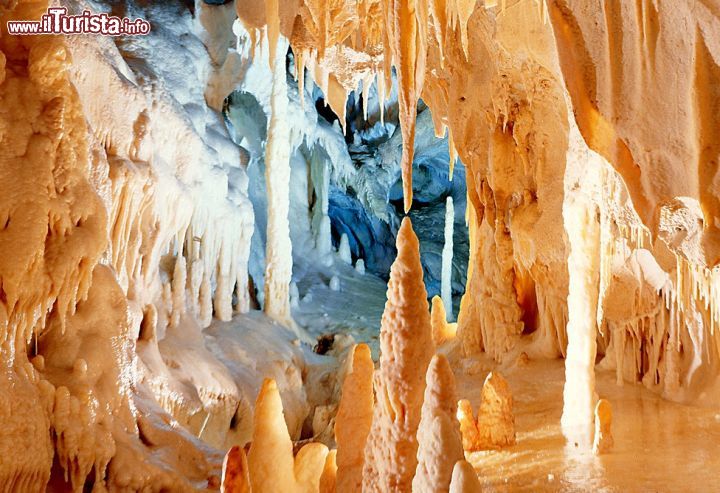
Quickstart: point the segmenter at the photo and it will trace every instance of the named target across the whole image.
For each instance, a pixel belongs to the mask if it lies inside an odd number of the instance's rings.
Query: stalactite
[[[414,0],[388,0],[390,11],[387,20],[393,59],[397,71],[399,111],[403,145],[401,165],[403,185],[404,207],[405,213],[411,209],[413,193],[412,186],[412,170],[414,151],[416,116],[416,106],[422,87],[422,79],[425,66],[425,59],[418,55],[424,41],[420,39],[418,24],[415,10],[416,6]]]

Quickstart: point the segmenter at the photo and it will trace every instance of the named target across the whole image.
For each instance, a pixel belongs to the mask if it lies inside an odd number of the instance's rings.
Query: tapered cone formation
[[[221,493],[250,493],[250,483],[247,457],[244,449],[238,446],[233,446],[226,455],[223,464],[222,472]]]
[[[253,424],[252,444],[247,458],[251,490],[266,493],[317,492],[324,469],[328,450],[325,445],[318,443],[307,444],[298,452],[297,457],[293,458],[293,445],[284,418],[281,398],[275,380],[266,379],[257,398]]]
[[[412,485],[415,492],[448,492],[455,462],[464,459],[464,455],[459,424],[456,416],[457,408],[456,392],[454,375],[447,359],[444,355],[435,355],[432,360],[427,372],[426,387],[418,434],[418,464]]]
[[[419,253],[419,242],[412,228],[411,221],[406,217],[403,221],[397,237],[398,255],[391,269],[386,304],[382,319],[380,335],[380,366],[375,378],[375,389],[377,398],[370,435],[365,450],[365,461],[363,475],[363,492],[409,492],[417,464],[417,431],[420,419],[427,367],[434,352],[426,293]]]
[[[295,483],[295,489],[286,491],[295,491],[299,493],[315,493],[319,491],[320,484],[320,480],[325,470],[326,461],[328,453],[328,448],[323,443],[313,442],[305,445],[300,449],[295,459],[294,467]]]
[[[513,399],[508,383],[500,374],[491,372],[487,377],[483,386],[480,406],[477,419],[474,418],[472,409],[468,400],[463,400],[458,403],[458,416],[462,433],[463,446],[466,451],[474,451],[500,448],[514,444],[516,439],[513,409]]]
[[[456,336],[457,323],[448,323],[446,320],[446,312],[442,298],[436,296],[432,298],[431,309],[431,319],[432,335],[433,341],[436,346],[439,346]]]
[[[457,462],[454,467],[449,492],[452,493],[481,493],[481,486],[477,476],[471,464],[464,459]]]
[[[372,422],[374,398],[372,385],[373,381],[374,366],[369,347],[363,343],[353,347],[351,358],[352,366],[343,383],[341,399],[335,422],[335,435],[337,446],[337,477],[336,488],[338,493],[349,493],[360,491],[362,486],[362,476],[365,446]]]

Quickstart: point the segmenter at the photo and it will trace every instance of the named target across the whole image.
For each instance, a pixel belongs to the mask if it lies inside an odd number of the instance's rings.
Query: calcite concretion
[[[397,236],[397,257],[392,267],[388,287],[387,300],[380,330],[380,362],[375,378],[376,403],[374,410],[371,430],[366,444],[363,477],[363,490],[370,492],[409,492],[417,464],[417,430],[419,425],[427,368],[434,351],[427,300],[419,254],[419,244],[410,220],[407,216],[403,221]]]
[[[612,449],[614,442],[612,431],[612,407],[609,401],[603,399],[599,399],[596,405],[594,414],[595,418],[595,424],[593,448],[593,452],[597,455],[603,454],[608,452]]]
[[[457,324],[447,322],[444,301],[438,296],[434,296],[431,302],[431,321],[433,342],[438,347],[455,337],[457,328]]]
[[[365,445],[372,425],[374,402],[373,383],[374,365],[369,347],[363,343],[352,348],[350,355],[352,363],[351,367],[343,382],[341,398],[335,421],[335,440],[337,444],[337,469],[336,490],[340,493],[348,493],[361,490],[362,485],[362,476]]]
[[[483,491],[475,471],[470,463],[463,459],[456,462],[453,468],[452,477],[449,490],[450,493],[479,493]]]
[[[475,451],[501,448],[515,444],[516,440],[515,425],[515,418],[513,412],[513,399],[508,382],[499,373],[491,372],[486,378],[483,385],[477,419],[474,418],[471,404],[466,400],[461,400],[458,404],[458,416],[462,433],[464,451]]]
[[[412,491],[423,492],[448,492],[454,463],[464,459],[463,445],[457,416],[457,403],[454,374],[445,355],[435,355],[428,368],[425,393],[418,433],[418,463],[412,486]]]
[[[319,493],[333,493],[337,491],[337,450],[333,449],[328,452],[323,470],[319,480]]]
[[[223,462],[221,482],[220,489],[221,493],[250,493],[250,486],[249,471],[246,452],[241,446],[233,446],[227,453]]]
[[[568,343],[565,362],[566,371],[565,378],[563,415],[561,421],[566,438],[588,450],[592,444],[593,412],[597,398],[595,391],[595,374],[597,327],[600,269],[600,255],[588,252],[600,252],[600,225],[595,219],[597,212],[592,196],[595,187],[601,186],[602,162],[593,156],[592,151],[587,151],[574,124],[571,129],[571,143],[568,153],[568,162],[579,161],[587,163],[587,168],[580,174],[575,168],[567,167],[565,186],[568,194],[563,205],[563,218],[570,245],[568,260],[569,283],[568,298],[568,320],[567,331]]]
[[[288,221],[290,177],[290,162],[289,131],[287,121],[287,113],[288,99],[284,52],[280,49],[277,57],[275,51],[277,39],[269,41],[271,47],[268,60],[272,68],[271,116],[269,123],[265,162],[268,205],[267,244],[265,278],[264,310],[271,318],[289,326],[293,326],[290,308],[289,288],[292,277],[292,247]]]
[[[645,245],[671,279],[664,293],[667,303],[659,315],[678,324],[648,323],[640,312],[604,338],[598,352],[613,349],[607,364],[619,357],[616,368],[630,368],[647,347],[654,360],[650,368],[641,369],[643,383],[651,387],[661,384],[667,397],[690,400],[699,392],[685,387],[704,387],[717,377],[710,367],[719,356],[712,329],[720,313],[712,295],[719,277],[711,270],[717,260],[715,225],[693,235],[680,217],[692,213],[701,224],[710,224],[715,213],[713,180],[702,165],[716,158],[712,118],[702,110],[712,106],[717,46],[710,27],[718,15],[708,6],[693,10],[690,3],[631,6],[604,8],[590,2],[556,2],[433,2],[429,5],[403,2],[362,2],[356,5],[302,2],[280,11],[280,29],[303,61],[339,116],[343,114],[345,94],[376,73],[378,86],[386,87],[391,66],[395,66],[401,79],[400,104],[405,108],[419,96],[431,108],[437,134],[449,133],[451,161],[456,152],[468,169],[469,223],[471,231],[471,272],[459,319],[459,339],[466,353],[486,351],[498,361],[522,340],[531,343],[526,351],[531,358],[567,355],[567,323],[576,328],[575,302],[568,306],[569,269],[567,261],[573,235],[565,235],[563,213],[565,168],[580,172],[589,165],[583,160],[568,160],[566,152],[571,145],[571,122],[576,118],[583,138],[616,168],[601,179],[606,187],[620,181],[623,194],[592,196],[604,229],[601,249],[595,249],[602,270],[613,263],[612,249],[604,248],[619,239],[633,250],[648,237]],[[674,120],[669,138],[644,111],[668,86],[679,90],[668,104],[656,112],[664,122],[667,114],[682,114],[684,123]],[[239,16],[263,26],[262,8],[236,3]],[[624,336],[634,329],[633,347],[621,353],[612,335]],[[403,108],[401,122],[406,149],[413,125]],[[695,162],[688,177],[671,163]],[[696,352],[709,354],[699,366],[691,363]],[[697,36],[685,37],[684,26],[696,26]],[[685,55],[675,71],[675,48]],[[598,288],[600,308],[605,291],[602,277]],[[681,352],[680,339],[697,342]],[[643,59],[658,57],[658,64],[645,65]],[[592,39],[592,50],[579,49]],[[403,173],[407,178],[407,160],[404,152]],[[657,43],[659,36],[677,43]],[[679,208],[676,197],[689,198]],[[681,72],[683,83],[673,83]],[[566,197],[579,193],[571,188]]]
[[[449,317],[449,321],[454,320],[453,315],[452,290],[452,268],[453,246],[454,216],[454,207],[452,197],[448,196],[446,200],[445,222],[444,235],[444,243],[442,252],[441,291],[441,295],[446,313]]]
[[[282,403],[276,382],[271,379],[266,379],[257,398],[253,420],[253,434],[249,452],[247,456],[248,474],[250,480],[251,490],[267,492],[311,492],[318,491],[328,452],[327,446],[319,443],[310,443],[302,447],[295,458],[293,454],[293,443],[288,432],[283,413]]]

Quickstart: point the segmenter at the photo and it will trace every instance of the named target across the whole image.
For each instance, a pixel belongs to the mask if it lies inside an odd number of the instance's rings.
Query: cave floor
[[[530,361],[526,366],[500,368],[484,355],[478,358],[466,359],[453,358],[458,386],[458,398],[468,398],[476,411],[480,401],[480,391],[487,372],[494,369],[507,378],[513,392],[517,437],[516,445],[499,451],[475,452],[468,454],[468,459],[475,467],[485,491],[498,492],[585,492],[643,492],[718,491],[717,472],[720,468],[720,415],[717,410],[683,405],[665,400],[639,384],[616,385],[614,372],[600,370],[596,374],[598,395],[611,401],[613,409],[612,432],[615,444],[611,452],[597,457],[590,452],[582,453],[572,444],[566,445],[560,426],[563,398],[564,360]]]
[[[351,334],[356,342],[367,343],[371,348],[375,358],[378,354],[380,322],[386,299],[387,283],[381,279],[369,273],[361,274],[350,266],[336,262],[334,266],[326,272],[313,272],[305,275],[302,281],[298,283],[302,298],[297,307],[293,309],[293,318],[314,338],[324,334],[333,333]],[[331,275],[337,276],[339,283],[339,290],[331,290],[326,279]]]

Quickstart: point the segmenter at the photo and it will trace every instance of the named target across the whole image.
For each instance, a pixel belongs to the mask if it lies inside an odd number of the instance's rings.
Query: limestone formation
[[[457,415],[461,432],[463,447],[464,451],[473,451],[480,450],[480,439],[478,430],[477,421],[474,415],[471,403],[465,399],[461,399],[458,403],[458,408]]]
[[[594,414],[595,418],[595,429],[593,447],[593,452],[597,455],[603,454],[608,452],[612,449],[614,442],[612,431],[612,407],[609,401],[603,399],[599,399],[596,405]]]
[[[417,464],[417,430],[420,420],[426,370],[433,354],[433,347],[427,298],[419,255],[419,244],[410,220],[407,216],[403,221],[397,237],[398,255],[392,267],[388,286],[387,301],[383,315],[380,334],[380,363],[375,379],[375,393],[377,401],[374,410],[371,430],[366,444],[363,474],[363,491],[374,492],[409,492]]]
[[[250,493],[250,482],[246,451],[238,446],[233,446],[227,453],[223,462],[221,484],[220,489],[222,493]]]
[[[486,378],[483,385],[477,419],[474,418],[472,408],[467,400],[460,401],[458,414],[463,438],[463,446],[466,451],[484,450],[501,448],[515,444],[516,439],[515,430],[515,420],[513,412],[513,398],[507,381],[498,373],[492,372]]]
[[[350,356],[352,363],[343,383],[341,398],[335,421],[335,438],[337,445],[337,471],[336,488],[339,493],[349,493],[361,490],[365,446],[372,423],[374,402],[373,385],[374,366],[369,347],[363,343],[353,348]]]
[[[456,462],[453,469],[449,492],[452,493],[480,493],[483,491],[475,471],[471,464],[463,459]]]
[[[252,491],[275,492],[318,492],[321,476],[324,470],[328,450],[325,445],[318,443],[308,443],[301,448],[295,458],[293,454],[293,443],[289,435],[283,412],[282,403],[277,385],[273,379],[265,379],[257,399],[254,412],[252,441],[247,458],[248,474]]]
[[[427,372],[426,386],[418,434],[418,463],[412,486],[413,491],[447,492],[450,486],[450,482],[453,471],[452,467],[455,462],[464,459],[463,447],[459,424],[456,416],[457,412],[455,384],[454,375],[446,357],[442,355],[436,355],[432,359]]]
[[[478,477],[458,451],[457,428],[465,451],[507,447],[515,442],[512,395],[505,379],[492,372],[484,384],[477,419],[467,399],[455,404],[450,367],[435,347],[450,355],[463,384],[495,364],[511,369],[520,386],[536,385],[521,409],[553,409],[521,422],[552,434],[490,456],[499,466],[481,470],[488,489],[540,489],[701,490],[713,482],[717,455],[703,433],[715,422],[720,364],[720,4],[717,0],[296,0],[161,2],[105,0],[5,0],[0,12],[0,491],[230,491],[281,492],[382,491],[480,491]],[[649,458],[646,470],[589,467],[529,460],[530,453],[608,453],[613,445],[611,404],[596,395],[596,363],[617,381],[643,384],[615,389],[625,452]],[[75,26],[99,12],[152,23],[148,35],[50,35],[35,22],[57,6],[81,15]],[[355,348],[336,417],[339,344],[326,354],[311,354],[292,315],[308,327],[374,342],[380,324],[378,370],[364,344]],[[434,237],[442,236],[442,221],[428,216],[446,202],[440,286],[426,279],[442,295],[428,308],[418,241],[406,213]],[[466,232],[453,213],[466,201],[469,259],[456,332],[452,323],[453,240]],[[395,235],[398,248],[381,325],[369,304],[382,296]],[[687,404],[693,419],[666,402],[663,398]],[[441,255],[422,246],[426,267]],[[560,414],[559,387],[564,383],[561,426],[551,421]],[[334,417],[338,453],[330,450]],[[221,450],[228,450],[220,476]]]
[[[326,457],[325,465],[319,480],[319,493],[335,493],[337,491],[337,465],[336,461],[337,457],[337,450],[330,450]]]
[[[440,346],[449,340],[454,339],[456,332],[457,324],[446,322],[446,313],[443,301],[439,296],[434,296],[431,302],[431,317],[432,335],[433,341],[436,346]]]

